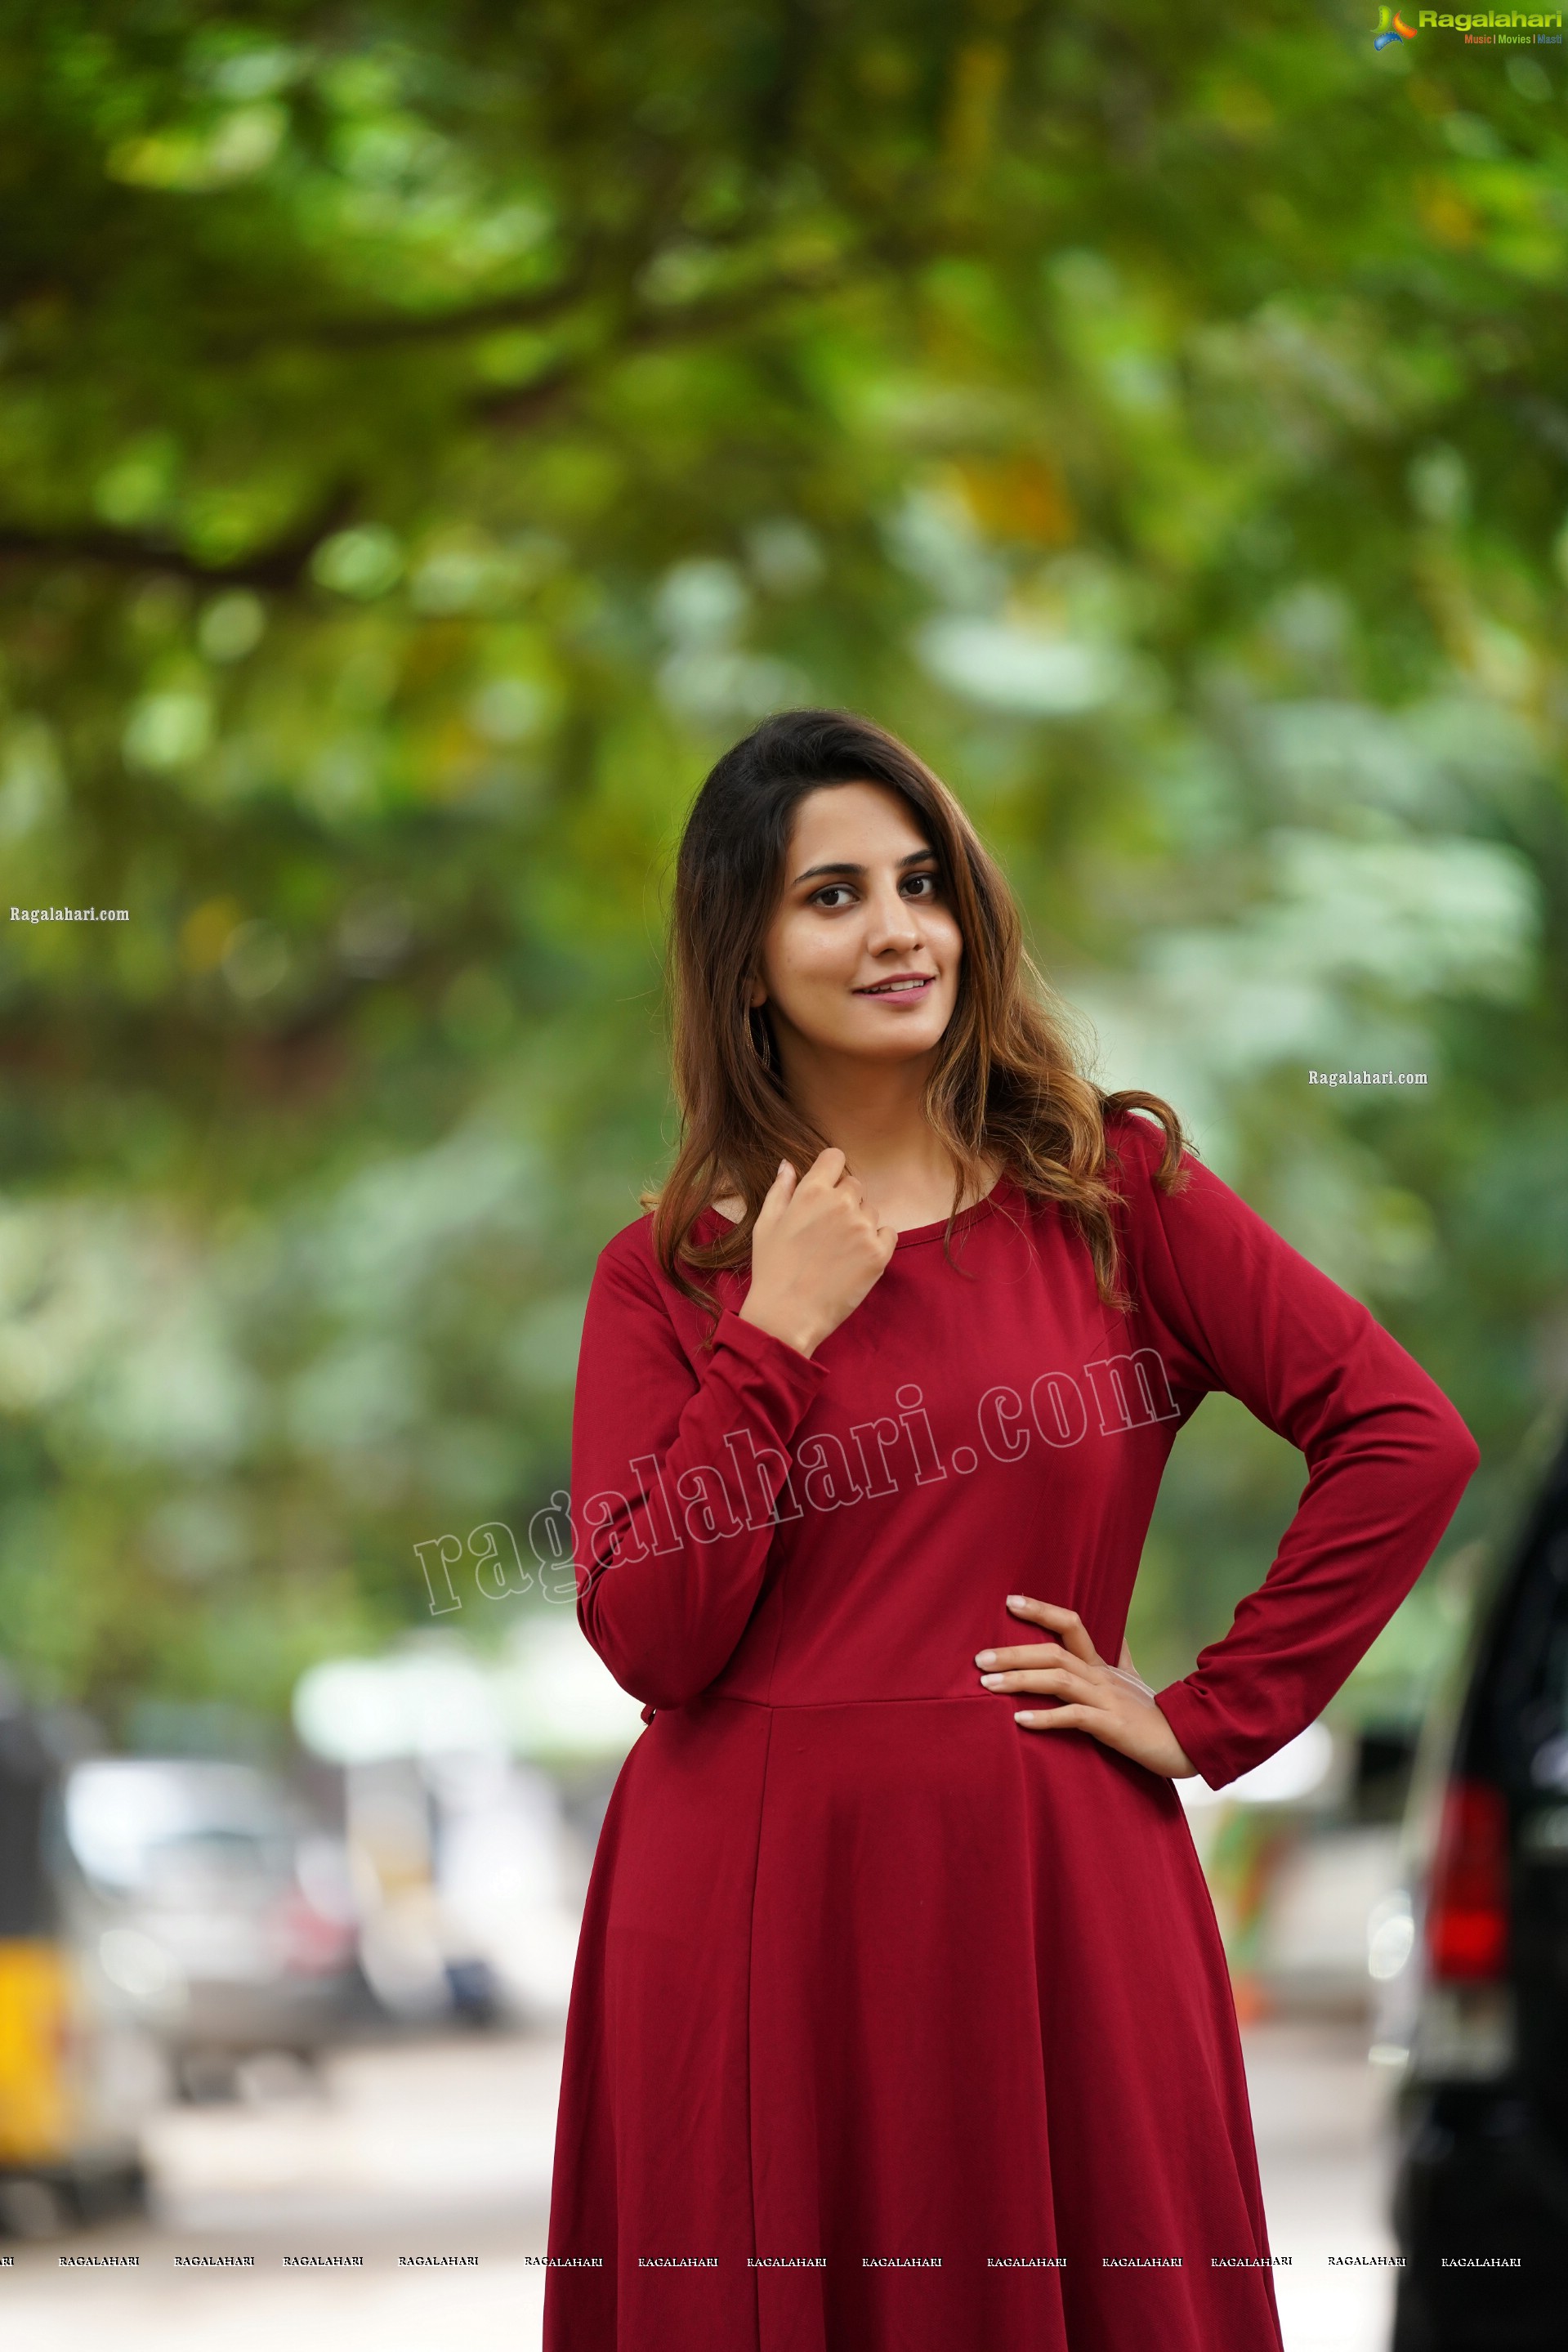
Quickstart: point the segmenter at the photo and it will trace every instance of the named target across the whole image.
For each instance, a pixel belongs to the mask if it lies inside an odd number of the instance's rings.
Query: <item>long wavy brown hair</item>
[[[779,900],[796,803],[815,787],[856,782],[883,784],[903,795],[925,830],[964,945],[956,1005],[927,1081],[924,1108],[954,1161],[955,1191],[945,1243],[966,1194],[977,1195],[996,1162],[1026,1196],[1057,1202],[1089,1248],[1101,1300],[1120,1312],[1132,1305],[1120,1285],[1114,1189],[1105,1179],[1107,1118],[1135,1108],[1153,1113],[1166,1135],[1155,1181],[1175,1192],[1186,1139],[1176,1112],[1161,1097],[1136,1088],[1106,1094],[1082,1073],[1073,1014],[1045,983],[1024,947],[1020,917],[1008,883],[953,793],[903,742],[870,720],[843,711],[803,709],[772,715],[718,761],[691,807],[678,852],[668,950],[673,1075],[682,1124],[677,1156],[664,1186],[641,1197],[654,1213],[653,1243],[659,1264],[685,1295],[717,1312],[716,1300],[691,1276],[746,1264],[755,1219],[783,1159],[803,1173],[828,1141],[801,1117],[785,1091],[767,1008],[747,1006],[766,931]],[[711,1244],[693,1244],[690,1230],[705,1208],[727,1193],[745,1203],[741,1218]]]

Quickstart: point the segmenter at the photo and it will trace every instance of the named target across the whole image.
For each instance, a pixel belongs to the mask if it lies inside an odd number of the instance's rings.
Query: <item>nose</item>
[[[906,950],[921,945],[923,935],[913,902],[897,890],[895,886],[879,891],[868,908],[867,947],[873,954],[894,950]]]

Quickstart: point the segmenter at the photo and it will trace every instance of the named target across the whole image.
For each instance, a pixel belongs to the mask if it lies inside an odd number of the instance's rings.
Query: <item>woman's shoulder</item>
[[[654,1240],[655,1217],[652,1209],[644,1209],[641,1214],[612,1235],[600,1250],[598,1263],[605,1276],[628,1289],[634,1288],[651,1301],[665,1302],[682,1296],[659,1259]],[[699,1242],[713,1238],[706,1228],[721,1224],[712,1203],[699,1213],[690,1231]]]
[[[1125,1204],[1125,1214],[1117,1219],[1132,1259],[1146,1270],[1177,1261],[1185,1267],[1211,1262],[1232,1268],[1291,1248],[1243,1196],[1213,1170],[1184,1132],[1167,1171],[1167,1136],[1162,1122],[1141,1112],[1122,1110],[1105,1119],[1106,1154],[1104,1176]]]
[[[610,1236],[599,1252],[591,1286],[591,1318],[602,1327],[607,1319],[623,1331],[636,1328],[659,1335],[660,1346],[683,1318],[684,1300],[659,1261],[654,1244],[653,1214],[646,1211]]]
[[[1135,1108],[1119,1108],[1107,1113],[1103,1127],[1105,1148],[1104,1179],[1125,1195],[1147,1194],[1165,1161],[1168,1147],[1168,1134],[1163,1123],[1153,1115]],[[1191,1165],[1184,1136],[1180,1164],[1184,1170]]]
[[[1103,1127],[1105,1151],[1100,1176],[1112,1192],[1115,1228],[1135,1282],[1147,1278],[1149,1265],[1164,1263],[1176,1236],[1205,1235],[1232,1199],[1181,1131],[1179,1151],[1172,1153],[1167,1128],[1155,1115],[1139,1108],[1117,1108],[1106,1115]]]
[[[619,1277],[627,1284],[647,1290],[652,1295],[660,1271],[653,1244],[653,1214],[645,1209],[638,1216],[612,1234],[598,1253],[598,1267],[608,1278]]]

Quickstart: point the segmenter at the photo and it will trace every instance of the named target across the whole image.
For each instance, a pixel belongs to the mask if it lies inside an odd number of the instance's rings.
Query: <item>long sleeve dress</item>
[[[1475,1440],[1444,1393],[1377,1321],[1188,1154],[1185,1190],[1159,1191],[1160,1130],[1127,1114],[1107,1123],[1129,1314],[1101,1303],[1087,1248],[1053,1204],[1032,1202],[1007,1180],[956,1220],[904,1232],[877,1286],[811,1359],[739,1318],[746,1273],[716,1276],[717,1333],[656,1266],[647,1217],[615,1235],[597,1262],[579,1363],[571,1496],[581,1629],[648,1720],[618,1777],[592,1868],[569,2019],[546,2277],[545,2352],[1281,2352],[1269,2247],[1233,2000],[1213,1909],[1175,1785],[1079,1731],[1019,1730],[1017,1696],[980,1687],[976,1651],[1044,1637],[1005,1609],[1012,1592],[1076,1608],[1103,1659],[1117,1660],[1145,1533],[1170,1444],[1208,1390],[1225,1389],[1303,1452],[1310,1477],[1264,1582],[1159,1704],[1198,1772],[1218,1788],[1271,1754],[1318,1715],[1421,1572],[1479,1461]]]

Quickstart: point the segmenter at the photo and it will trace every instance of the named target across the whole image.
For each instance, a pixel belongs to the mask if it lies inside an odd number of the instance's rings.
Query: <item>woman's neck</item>
[[[878,1222],[903,1233],[944,1220],[954,1208],[954,1170],[944,1151],[940,1169],[915,1176],[910,1171],[890,1169],[879,1181],[862,1174],[852,1157],[851,1169],[863,1182],[868,1204],[875,1210]],[[958,1205],[960,1211],[975,1204],[993,1189],[1001,1172],[999,1161],[990,1160],[979,1183],[967,1189]],[[721,1192],[711,1204],[731,1223],[737,1223],[744,1213],[744,1202],[737,1192]]]

